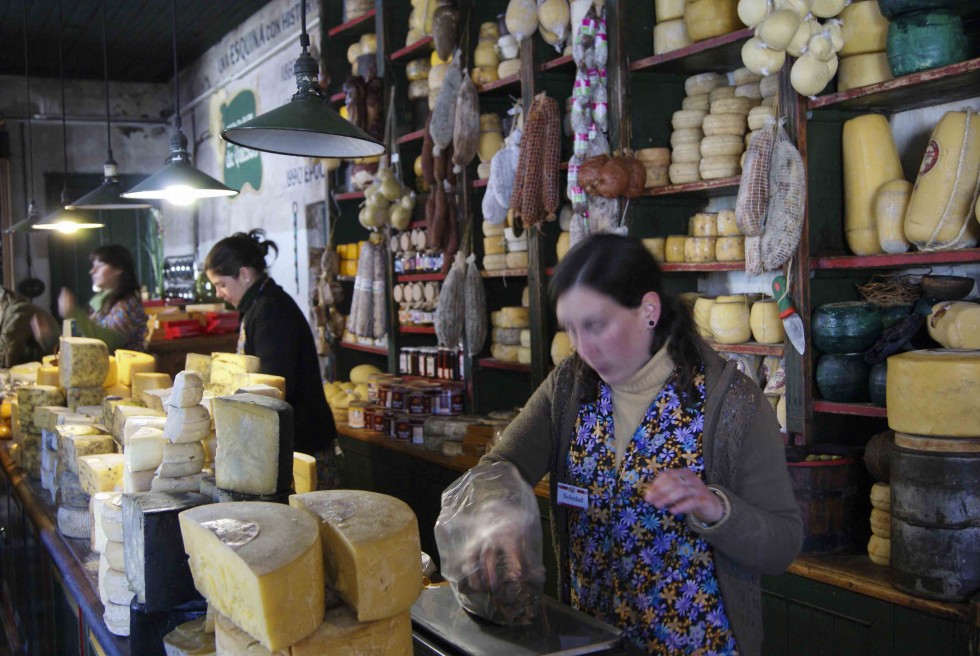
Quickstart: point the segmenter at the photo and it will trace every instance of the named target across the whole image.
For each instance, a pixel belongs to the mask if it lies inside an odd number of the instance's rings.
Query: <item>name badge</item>
[[[558,493],[557,501],[558,505],[576,508],[584,510],[588,508],[588,491],[584,488],[578,487],[563,483],[557,483]]]

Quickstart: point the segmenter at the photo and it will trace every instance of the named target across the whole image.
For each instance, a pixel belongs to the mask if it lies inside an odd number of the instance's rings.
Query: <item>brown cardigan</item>
[[[735,363],[724,361],[705,343],[700,344],[705,367],[706,393],[703,445],[707,483],[723,491],[732,507],[728,518],[707,529],[690,526],[713,546],[719,585],[740,654],[750,656],[759,655],[763,638],[760,574],[781,574],[797,555],[803,539],[800,510],[793,493],[785,461],[784,449],[775,416],[758,386],[737,370]],[[559,565],[559,589],[562,602],[569,602],[567,573],[568,555],[567,517],[564,509],[556,504],[558,482],[566,480],[566,459],[581,399],[587,392],[580,381],[574,379],[571,358],[567,359],[548,376],[484,461],[509,461],[515,465],[530,485],[536,484],[546,473],[550,473],[552,531]]]

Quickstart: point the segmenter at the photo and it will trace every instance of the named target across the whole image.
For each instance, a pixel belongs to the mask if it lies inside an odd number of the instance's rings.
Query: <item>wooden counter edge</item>
[[[787,573],[796,575],[935,616],[960,622],[971,622],[970,603],[948,603],[910,596],[893,587],[887,582],[887,570],[871,564],[866,556],[834,554],[800,554],[787,570]],[[471,467],[466,460],[427,450],[421,446],[385,437],[373,431],[352,428],[338,421],[338,432],[346,437],[432,463],[462,473]],[[541,481],[534,487],[535,495],[543,499],[550,499],[548,481]]]

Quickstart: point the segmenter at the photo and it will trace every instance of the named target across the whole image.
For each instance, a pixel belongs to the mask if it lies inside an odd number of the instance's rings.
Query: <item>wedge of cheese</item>
[[[200,375],[205,387],[209,386],[210,381],[211,359],[210,355],[203,354],[187,353],[185,360],[185,370],[194,371]]]
[[[316,518],[307,511],[264,502],[241,502],[203,505],[179,513],[179,523],[195,586],[220,613],[254,637],[267,649],[273,651],[286,648],[313,633],[322,624],[325,609],[324,598],[323,548]]]
[[[112,491],[118,484],[121,488],[124,460],[124,454],[107,453],[106,454],[82,456],[77,458],[78,474],[79,482],[83,490],[90,495],[100,492]]]
[[[215,656],[216,650],[214,631],[206,631],[206,617],[201,617],[179,625],[170,632],[164,636],[164,651],[167,656]]]
[[[294,428],[292,407],[286,402],[264,396],[249,394],[239,394],[228,397],[218,397],[213,400],[215,424],[218,445],[215,459],[217,487],[239,493],[263,495],[288,492],[292,484]]]
[[[286,390],[286,381],[284,377],[274,375],[258,373],[246,373],[238,376],[233,384],[238,389],[261,385],[273,387],[279,390],[281,394],[280,398],[285,398]]]
[[[420,594],[422,578],[420,540],[415,514],[407,504],[391,496],[366,491],[346,490],[326,490],[290,496],[290,506],[307,510],[318,518],[323,540],[326,577],[344,602],[356,610],[358,619],[362,622],[388,618],[408,610]]]
[[[102,386],[109,371],[109,355],[107,346],[102,340],[80,337],[63,337],[60,341],[59,363],[58,363],[61,388]]]
[[[100,385],[86,387],[72,387],[66,389],[66,401],[70,410],[75,411],[81,406],[96,406],[101,404],[105,395],[105,388]]]
[[[245,355],[225,353],[212,353],[209,387],[227,390],[234,388],[237,377],[243,374],[259,372],[260,362],[258,357]]]
[[[296,494],[302,494],[315,491],[317,488],[317,478],[316,461],[314,457],[310,455],[298,452],[293,452],[293,480],[294,490]]]
[[[156,360],[154,356],[145,353],[134,351],[121,349],[117,349],[115,353],[118,375],[118,383],[124,385],[132,387],[133,383],[133,375],[137,373],[151,373],[156,371]]]
[[[164,389],[172,387],[172,381],[170,375],[166,373],[139,372],[132,374],[131,397],[139,402],[143,402],[143,398],[144,392],[149,390]]]
[[[124,454],[124,460],[127,468],[132,472],[138,472],[157,469],[163,461],[164,446],[167,442],[163,435],[163,430],[147,426],[136,431],[127,439]]]
[[[102,384],[106,388],[110,388],[118,385],[118,368],[115,356],[109,356],[109,366],[107,374]]]

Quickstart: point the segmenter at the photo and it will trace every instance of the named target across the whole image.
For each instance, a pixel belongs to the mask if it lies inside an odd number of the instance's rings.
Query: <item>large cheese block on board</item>
[[[224,387],[229,388],[234,386],[237,377],[242,374],[251,373],[259,373],[260,361],[258,357],[245,355],[226,353],[212,353],[210,376],[210,386]]]
[[[144,391],[154,389],[165,389],[172,386],[172,381],[170,375],[166,373],[144,372],[140,372],[132,374],[131,397],[142,403]]]
[[[59,363],[59,374],[62,388],[102,386],[109,371],[109,355],[107,346],[102,340],[80,337],[64,337],[60,339]]]
[[[980,224],[973,217],[973,207],[976,202],[980,176],[980,116],[974,111],[952,111],[945,114],[934,129],[927,145],[906,211],[904,224],[906,238],[921,250],[942,250],[974,247],[980,239]]]
[[[200,375],[204,385],[208,386],[210,382],[211,356],[206,354],[188,353],[185,359],[184,370],[194,371]]]
[[[133,383],[133,374],[138,373],[151,373],[155,371],[156,367],[156,360],[154,356],[144,353],[135,351],[120,349],[116,349],[115,354],[118,376],[118,383],[124,385],[132,387]]]
[[[274,398],[251,394],[240,394],[230,397],[214,398],[214,416],[218,445],[215,461],[217,486],[222,489],[241,493],[265,495],[289,491],[292,482],[294,430],[293,409],[288,403]]]
[[[980,436],[980,415],[977,411],[977,400],[980,396],[980,350],[917,350],[888,357],[888,371],[886,389],[889,427],[897,432],[931,436],[972,437]]]
[[[79,481],[83,490],[90,495],[100,492],[112,491],[116,486],[121,484],[124,462],[124,454],[107,454],[82,456],[77,459]]]
[[[215,631],[208,631],[206,625],[206,618],[201,617],[179,625],[164,636],[164,651],[167,656],[215,656]]]
[[[180,512],[179,523],[195,586],[220,613],[254,637],[269,650],[283,649],[313,633],[322,622],[325,609],[324,596],[323,548],[316,518],[305,510],[264,502],[240,502],[203,505]]]
[[[140,603],[150,612],[166,611],[184,602],[199,598],[184,551],[178,515],[185,510],[210,503],[210,498],[198,493],[166,493],[144,492],[124,495],[122,501],[125,553],[125,572],[131,589]]]
[[[354,608],[360,621],[369,621],[390,617],[409,609],[421,591],[421,554],[417,520],[409,505],[393,497],[366,491],[344,490],[325,490],[290,497],[290,505],[310,511],[318,518],[323,541],[326,576],[343,601]]]
[[[293,645],[290,649],[290,656],[413,656],[413,643],[410,612],[406,610],[391,617],[369,622],[359,622],[357,616],[345,605],[328,610],[322,623],[312,635]]]
[[[878,114],[866,114],[844,122],[842,138],[843,150],[845,212],[845,235],[848,246],[855,255],[877,254],[883,252],[878,240],[875,216],[875,201],[878,190],[884,183],[902,178],[903,174],[896,147],[886,118]]]
[[[67,435],[60,439],[60,449],[63,456],[65,469],[79,474],[78,459],[87,456],[95,456],[115,453],[116,447],[115,440],[109,435]]]

